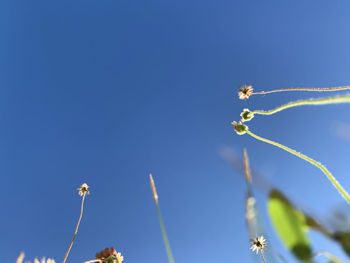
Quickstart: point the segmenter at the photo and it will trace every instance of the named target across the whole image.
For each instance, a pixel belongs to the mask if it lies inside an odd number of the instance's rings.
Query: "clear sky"
[[[280,150],[249,137],[235,135],[230,122],[238,119],[242,108],[269,109],[292,100],[326,95],[302,92],[254,96],[248,101],[239,101],[235,92],[242,83],[251,83],[256,90],[297,87],[330,87],[350,84],[350,1],[271,1],[143,0],[76,0],[44,1],[2,0],[0,4],[0,215],[0,262],[13,262],[21,250],[26,251],[28,261],[37,256],[50,256],[61,262],[71,239],[79,213],[80,201],[76,188],[84,182],[91,186],[91,194],[86,198],[85,211],[78,234],[67,262],[79,263],[94,257],[95,253],[111,245],[124,254],[125,262],[163,263],[167,261],[147,175],[152,172],[157,186],[160,204],[175,259],[177,263],[234,262],[248,262],[252,260],[244,218],[245,181],[219,155],[220,148],[227,145],[240,154],[246,146],[252,165],[293,199],[300,200],[319,215],[328,216],[333,207],[346,204],[321,172],[316,168]],[[291,109],[270,117],[258,116],[248,127],[257,134],[290,146],[326,164],[346,189],[350,190],[350,141],[338,136],[335,127],[350,124],[350,105],[337,105]],[[288,253],[279,242],[269,223],[265,210],[265,196],[257,191],[259,204],[271,238],[269,242],[290,260]],[[319,245],[315,249],[327,249],[344,258],[338,247],[317,235],[312,235]]]

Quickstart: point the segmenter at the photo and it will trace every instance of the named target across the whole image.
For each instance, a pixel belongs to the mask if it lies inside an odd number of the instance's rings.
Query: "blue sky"
[[[251,258],[244,218],[245,181],[219,156],[220,147],[227,146],[240,153],[247,147],[252,165],[292,198],[300,200],[319,215],[328,215],[333,207],[346,204],[320,171],[299,159],[247,136],[236,136],[230,122],[238,119],[242,108],[269,109],[292,100],[325,95],[301,92],[255,96],[248,101],[239,101],[235,92],[240,84],[249,83],[257,90],[297,87],[325,87],[349,85],[350,51],[350,3],[346,1],[166,1],[85,0],[37,1],[6,0],[0,2],[0,176],[1,180],[0,203],[0,242],[2,262],[13,262],[21,250],[26,251],[27,260],[46,255],[61,262],[72,236],[79,213],[80,199],[75,189],[84,182],[91,186],[91,193],[86,200],[84,216],[68,262],[81,262],[93,258],[95,253],[110,245],[122,252],[126,262],[167,262],[148,181],[148,174],[152,172],[157,186],[160,204],[176,262],[249,262]],[[291,109],[270,117],[259,116],[248,127],[257,134],[290,146],[326,164],[346,189],[350,189],[349,168],[350,142],[336,135],[334,127],[340,123],[350,124],[350,106],[345,104],[328,106]],[[271,237],[270,242],[283,254],[292,259],[280,244],[269,223],[265,210],[265,196],[258,193],[258,200]],[[344,258],[339,248],[316,234],[311,237],[320,244],[314,249],[327,249]]]

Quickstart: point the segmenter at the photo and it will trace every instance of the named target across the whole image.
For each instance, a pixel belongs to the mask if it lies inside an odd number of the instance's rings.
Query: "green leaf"
[[[335,232],[333,236],[333,239],[338,242],[339,242],[343,249],[349,257],[350,253],[350,232]]]
[[[270,193],[268,203],[268,212],[271,219],[274,227],[280,238],[288,249],[300,260],[310,260],[312,257],[311,248],[309,240],[306,234],[305,221],[305,216],[300,212],[295,210],[288,200],[277,190],[273,189]]]

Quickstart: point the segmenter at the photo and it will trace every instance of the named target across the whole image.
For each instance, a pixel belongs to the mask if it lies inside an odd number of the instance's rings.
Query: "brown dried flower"
[[[112,248],[104,248],[106,249],[102,251],[97,253],[96,255],[96,259],[102,259],[100,260],[106,259],[110,257],[114,257],[117,263],[122,263],[123,259],[124,259],[120,252],[118,252],[114,249],[116,248],[110,247]],[[105,262],[107,261],[102,261]]]

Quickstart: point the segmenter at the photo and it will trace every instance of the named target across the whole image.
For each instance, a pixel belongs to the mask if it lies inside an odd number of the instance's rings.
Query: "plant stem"
[[[154,201],[155,202],[156,210],[162,234],[163,240],[168,258],[169,263],[175,263],[171,250],[169,242],[167,236],[165,228],[161,214],[158,202],[158,196],[152,174],[149,174],[150,183]]]
[[[262,249],[260,249],[260,254],[264,263],[266,263],[266,262],[264,258]]]
[[[165,228],[161,214],[160,209],[158,203],[159,202],[155,202],[157,214],[161,230],[164,244],[165,244],[165,246],[168,258],[169,263],[175,263],[170,246],[166,232]]]
[[[346,191],[330,172],[321,164],[305,155],[302,154],[290,148],[278,143],[261,137],[255,134],[248,130],[246,132],[251,136],[259,140],[273,145],[293,154],[302,159],[303,159],[319,168],[327,177],[332,183],[338,191],[349,204],[350,204],[350,197],[348,193]]]
[[[63,262],[64,263],[66,262],[68,256],[73,244],[73,242],[75,238],[78,231],[79,226],[83,213],[83,209],[84,203],[86,192],[83,192],[81,207],[81,211],[80,214],[75,230],[74,234],[69,247],[67,251],[64,259]]]
[[[350,86],[345,86],[341,87],[325,88],[296,88],[278,89],[274,90],[257,92],[253,92],[252,95],[261,94],[266,94],[278,92],[291,91],[312,91],[323,92],[332,91],[345,90],[350,89]]]
[[[347,95],[330,97],[317,99],[300,100],[298,101],[288,103],[274,109],[267,111],[257,110],[252,112],[253,114],[270,115],[291,107],[306,105],[323,105],[328,104],[345,103],[350,102],[350,96],[348,93]]]

